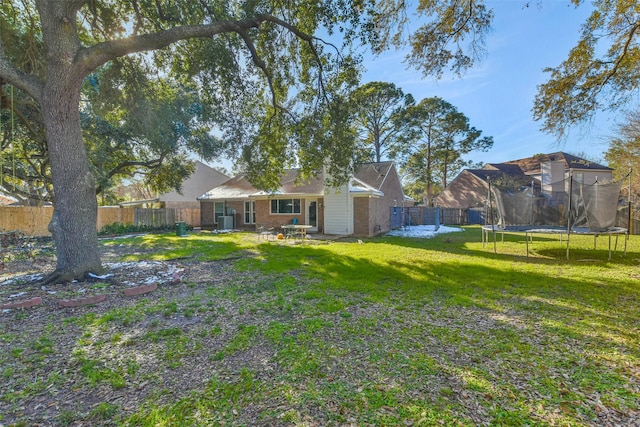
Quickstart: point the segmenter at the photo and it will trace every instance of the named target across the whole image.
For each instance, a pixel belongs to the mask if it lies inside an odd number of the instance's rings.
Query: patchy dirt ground
[[[0,311],[0,361],[2,389],[0,393],[0,427],[14,425],[44,426],[71,425],[113,425],[109,418],[114,415],[103,413],[111,408],[122,416],[137,410],[140,404],[152,395],[157,403],[174,401],[203,385],[227,366],[231,377],[240,363],[244,366],[259,364],[265,358],[254,350],[233,355],[213,367],[207,358],[220,351],[232,321],[226,321],[240,312],[242,308],[219,301],[214,309],[224,313],[225,321],[208,318],[197,311],[177,310],[174,305],[189,302],[195,306],[199,296],[208,293],[208,306],[215,305],[209,300],[217,285],[238,280],[238,273],[231,269],[231,261],[198,262],[191,260],[128,262],[117,262],[118,258],[131,248],[104,248],[103,259],[106,270],[103,276],[80,282],[43,286],[37,284],[38,279],[55,270],[55,259],[51,254],[5,262],[0,273],[0,305],[40,297],[43,303],[26,309],[7,309]],[[103,302],[75,307],[62,307],[60,301],[86,298],[95,295],[106,295]],[[151,292],[129,297],[124,295],[124,290],[154,283],[159,286]],[[106,313],[115,313],[113,319],[93,324],[91,319],[100,319]],[[161,335],[167,331],[180,336],[178,342]],[[193,333],[207,338],[191,342],[185,342]],[[185,348],[172,349],[177,343]]]
[[[178,284],[186,271],[186,267],[177,262],[152,261],[132,262],[122,262],[116,261],[120,256],[125,255],[128,248],[120,248],[116,246],[104,251],[102,260],[106,271],[101,275],[92,276],[83,281],[76,281],[68,283],[60,283],[44,286],[38,284],[39,280],[45,277],[55,269],[55,257],[50,255],[37,255],[33,258],[20,258],[16,260],[5,262],[0,273],[0,305],[28,300],[38,297],[42,298],[42,304],[51,309],[60,308],[60,301],[81,301],[92,296],[103,295],[108,299],[117,299],[123,296],[124,291],[151,284],[165,285]]]

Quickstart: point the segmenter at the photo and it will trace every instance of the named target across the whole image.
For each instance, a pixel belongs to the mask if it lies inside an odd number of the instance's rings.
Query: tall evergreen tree
[[[431,205],[436,194],[446,186],[450,177],[468,164],[461,156],[476,150],[487,151],[493,144],[493,137],[481,137],[482,132],[474,127],[470,126],[468,118],[450,103],[438,97],[424,99],[418,104],[407,109],[407,115],[410,121],[412,129],[407,135],[401,154],[402,159],[401,168],[406,180],[415,187],[425,188],[424,201],[427,205]]]
[[[405,113],[407,107],[414,104],[413,97],[409,94],[405,94],[402,90],[392,83],[382,82],[369,82],[359,87],[352,93],[351,98],[355,112],[355,125],[358,131],[359,146],[363,152],[361,161],[374,160],[379,163],[383,158],[387,158],[398,149],[402,134],[409,128]]]

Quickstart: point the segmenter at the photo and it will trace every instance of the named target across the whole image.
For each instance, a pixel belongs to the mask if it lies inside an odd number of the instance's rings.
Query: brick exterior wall
[[[256,201],[256,225],[268,228],[272,227],[279,230],[284,225],[291,224],[294,218],[297,219],[297,224],[305,224],[306,206],[306,199],[300,199],[301,207],[301,212],[298,214],[271,214],[271,200],[264,199]]]
[[[386,233],[390,230],[390,208],[394,206],[403,207],[404,195],[401,183],[394,165],[390,170],[380,190],[384,193],[384,197],[376,198],[360,197],[354,198],[354,235],[370,237]]]
[[[227,201],[225,204],[225,214],[230,209],[235,210],[234,219],[234,228],[243,230],[247,229],[251,230],[255,229],[255,224],[244,224],[244,201],[239,201],[235,200],[233,201]]]
[[[244,224],[244,200],[240,201],[226,201],[220,200],[204,201],[200,202],[200,209],[201,225],[203,229],[212,230],[219,228],[214,222],[214,202],[221,202],[225,203],[225,212],[229,209],[234,209],[236,212],[234,219],[235,228],[242,230],[254,230],[259,227],[280,229],[283,225],[290,224],[296,217],[298,224],[305,224],[306,208],[306,199],[301,198],[301,212],[298,214],[278,214],[272,215],[270,212],[270,205],[271,201],[266,199],[256,200],[256,224]],[[318,231],[322,232],[324,226],[323,203],[323,198],[317,198],[317,223]]]
[[[202,229],[213,230],[217,229],[219,225],[214,222],[214,203],[218,203],[221,202],[225,204],[224,208],[225,216],[229,209],[235,210],[234,221],[234,226],[236,229],[247,230],[251,230],[255,229],[255,224],[244,224],[244,201],[236,201],[213,200],[211,201],[204,201],[200,202],[200,209],[201,225]]]
[[[358,197],[354,199],[354,235],[359,236],[372,236],[371,232],[372,224],[371,226],[370,207],[371,201],[374,200],[367,197]]]
[[[200,204],[201,228],[206,229],[211,229],[215,228],[214,219],[214,205],[212,201],[201,201]]]
[[[399,177],[394,165],[390,170],[388,175],[380,190],[384,193],[384,197],[377,199],[372,199],[372,205],[370,209],[371,222],[370,223],[370,236],[384,234],[390,230],[390,215],[391,207],[396,206],[400,207],[403,205],[404,195]]]

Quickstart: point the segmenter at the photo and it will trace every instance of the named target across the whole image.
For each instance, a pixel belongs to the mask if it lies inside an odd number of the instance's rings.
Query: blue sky
[[[559,144],[555,138],[540,131],[540,123],[533,121],[531,112],[538,85],[547,81],[547,74],[542,71],[545,67],[556,67],[567,57],[570,50],[577,42],[582,24],[590,14],[592,7],[588,1],[577,9],[566,0],[532,0],[530,6],[526,7],[527,0],[488,0],[486,5],[494,10],[493,32],[485,39],[488,55],[483,62],[467,72],[463,78],[444,77],[438,81],[423,78],[420,72],[405,67],[403,53],[390,51],[376,58],[367,60],[365,64],[368,70],[363,77],[363,81],[384,81],[393,83],[407,93],[411,93],[417,102],[426,97],[438,96],[452,104],[468,117],[471,125],[483,131],[483,136],[494,136],[494,147],[487,152],[475,152],[466,158],[479,162],[500,162],[527,157],[540,153],[563,151],[586,154],[592,159],[603,159],[603,154],[608,148],[607,137],[613,133],[613,122],[610,115],[599,112],[593,125],[587,128],[579,126],[571,130],[567,140]]]

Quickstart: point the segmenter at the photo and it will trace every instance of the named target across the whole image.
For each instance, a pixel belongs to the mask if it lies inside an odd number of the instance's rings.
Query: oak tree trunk
[[[55,241],[57,257],[56,271],[44,282],[65,281],[84,278],[88,272],[101,273],[102,269],[96,230],[97,206],[94,177],[91,171],[84,144],[79,113],[79,103],[83,78],[90,70],[79,56],[81,45],[75,22],[76,10],[83,4],[78,2],[55,2],[44,0],[37,0],[36,4],[42,21],[43,38],[46,46],[46,74],[39,101],[44,124],[54,192],[54,213],[48,228]]]
[[[62,281],[83,278],[88,272],[101,273],[102,269],[96,230],[97,212],[97,201],[95,193],[95,180],[90,168],[84,144],[78,108],[82,78],[74,75],[70,70],[55,70],[49,69],[41,104],[51,165],[54,193],[54,213],[48,228],[55,241],[57,253],[57,265],[50,281]]]

